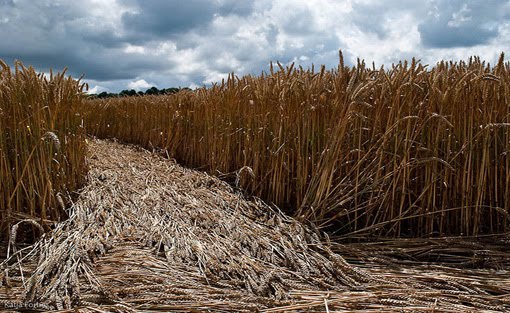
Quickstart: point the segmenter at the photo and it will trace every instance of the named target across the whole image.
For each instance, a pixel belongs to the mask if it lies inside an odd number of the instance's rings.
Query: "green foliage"
[[[92,94],[87,97],[90,99],[104,99],[108,98],[127,97],[139,96],[150,95],[158,95],[173,94],[178,92],[182,90],[191,90],[187,87],[183,88],[175,88],[175,87],[163,89],[159,89],[155,87],[151,87],[144,92],[142,91],[137,91],[133,89],[129,90],[123,90],[119,93],[114,93],[102,92],[98,94]]]

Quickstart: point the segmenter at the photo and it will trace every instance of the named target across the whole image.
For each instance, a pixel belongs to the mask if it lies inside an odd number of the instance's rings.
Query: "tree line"
[[[102,99],[106,98],[129,97],[135,96],[154,95],[158,95],[173,94],[178,92],[182,90],[192,90],[188,87],[180,88],[175,87],[159,89],[153,86],[145,91],[137,91],[133,89],[129,90],[122,90],[121,92],[117,93],[102,92],[98,94],[92,94],[88,97]]]

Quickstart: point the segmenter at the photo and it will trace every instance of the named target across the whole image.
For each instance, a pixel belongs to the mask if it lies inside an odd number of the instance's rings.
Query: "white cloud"
[[[153,84],[151,84],[146,81],[143,79],[138,79],[140,80],[133,81],[127,84],[128,89],[133,89],[138,91],[147,89],[155,85]]]
[[[461,9],[457,12],[452,13],[452,19],[446,24],[450,27],[459,27],[470,21],[472,17],[468,15],[471,11],[472,10],[468,8],[467,4],[464,4]]]
[[[92,88],[88,88],[90,89],[85,93],[92,94],[98,94],[105,91],[108,91],[108,89],[98,85],[96,85]]]
[[[196,88],[200,88],[203,86],[199,85],[195,84],[196,83],[192,83],[187,87],[193,90],[198,89]]]
[[[124,52],[130,54],[128,53],[135,54],[145,54],[145,47],[136,45],[132,45],[128,44],[124,49]]]
[[[224,73],[214,72],[214,71],[212,72],[207,74],[204,80],[203,81],[204,84],[211,84],[216,82],[220,82],[224,79],[227,79],[229,74],[228,73]]]

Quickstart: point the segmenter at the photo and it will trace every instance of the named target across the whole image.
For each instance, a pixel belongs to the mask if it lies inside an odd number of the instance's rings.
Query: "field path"
[[[18,253],[18,263],[9,262],[8,271],[3,269],[0,290],[0,303],[12,304],[13,299],[26,306],[33,305],[69,312],[146,312],[150,311],[185,312],[251,312],[264,310],[268,312],[315,311],[319,312],[368,311],[392,311],[404,307],[418,311],[441,309],[460,312],[475,308],[499,311],[510,309],[510,302],[475,285],[467,285],[466,281],[448,281],[432,278],[425,282],[394,278],[352,266],[322,242],[318,232],[303,225],[260,201],[248,201],[224,182],[200,172],[184,168],[173,162],[142,149],[109,141],[89,140],[89,182],[72,208],[69,220],[61,223],[31,249]]]

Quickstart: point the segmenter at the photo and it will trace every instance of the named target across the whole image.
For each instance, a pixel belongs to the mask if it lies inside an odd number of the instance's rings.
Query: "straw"
[[[482,310],[503,312],[510,310],[509,279],[492,280],[486,276],[481,281],[442,270],[418,270],[403,272],[374,263],[365,262],[358,267],[348,263],[336,252],[342,247],[324,242],[325,236],[310,226],[304,225],[257,199],[247,199],[224,182],[200,172],[184,168],[175,163],[139,148],[119,144],[115,142],[91,140],[89,144],[89,181],[70,211],[70,219],[60,223],[33,246],[18,251],[0,265],[0,308],[15,302],[65,312],[258,312],[353,312],[405,310],[432,312]]]

